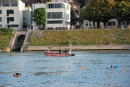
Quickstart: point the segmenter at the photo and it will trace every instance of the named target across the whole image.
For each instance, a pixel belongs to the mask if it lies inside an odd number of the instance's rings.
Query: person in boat
[[[71,56],[71,48],[70,46],[69,53]]]
[[[60,47],[59,53],[62,53],[62,48]]]
[[[59,53],[62,53],[62,50],[59,50]]]
[[[68,53],[68,50],[64,50],[64,53]]]

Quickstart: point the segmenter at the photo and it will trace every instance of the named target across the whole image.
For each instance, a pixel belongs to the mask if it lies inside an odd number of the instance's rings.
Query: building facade
[[[9,0],[11,1],[7,0],[1,0],[0,3],[0,27],[3,27],[10,28],[18,30],[23,29],[23,10],[25,10],[25,5],[22,1],[18,0]]]
[[[47,28],[49,29],[53,29],[51,28],[56,29],[69,29],[70,27],[70,15],[71,17],[70,12],[71,9],[69,4],[62,2],[47,2],[46,4],[47,18]]]
[[[46,21],[46,29],[52,29],[50,30],[54,29],[52,30],[59,29],[69,29],[70,27],[70,12],[71,8],[70,10],[70,5],[66,3],[62,2],[48,2],[45,4],[41,3],[35,4],[32,5],[33,9],[33,11],[38,8],[45,8],[46,10],[46,18],[47,16]],[[35,22],[33,22],[33,30],[37,28],[37,26]]]
[[[70,5],[72,8],[73,9],[75,10],[77,16],[79,17],[80,13],[80,3],[79,3],[75,0],[52,0],[52,2],[64,2]]]

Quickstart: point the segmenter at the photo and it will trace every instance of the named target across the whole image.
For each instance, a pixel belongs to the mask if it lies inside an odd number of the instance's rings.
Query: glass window
[[[0,22],[2,22],[2,17],[0,17]]]
[[[19,27],[19,25],[9,25],[12,27]]]
[[[18,3],[16,2],[11,2],[11,6],[15,6],[13,7],[18,6]]]
[[[62,4],[49,4],[48,3],[47,8],[62,8]]]
[[[9,21],[14,21],[14,17],[7,17],[7,23],[11,22]]]
[[[63,18],[62,12],[49,12],[48,11],[47,16],[48,19],[53,18]]]
[[[0,10],[0,14],[2,14],[2,10]]]
[[[14,10],[7,10],[7,16],[9,16],[9,14],[14,14]]]
[[[56,20],[58,21],[47,21],[47,24],[61,24],[63,22],[60,20]]]
[[[2,6],[7,7],[9,7],[9,1],[5,2],[3,0],[2,5]]]

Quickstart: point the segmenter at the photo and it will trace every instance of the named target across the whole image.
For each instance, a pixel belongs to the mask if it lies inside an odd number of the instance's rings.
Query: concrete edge
[[[72,46],[72,50],[78,51],[79,50],[130,50],[130,45],[87,45],[85,46]],[[69,46],[29,46],[27,50],[28,51],[38,51],[51,50],[60,50],[61,47],[62,49],[63,50],[68,50],[69,48]],[[50,48],[52,49],[49,49]]]

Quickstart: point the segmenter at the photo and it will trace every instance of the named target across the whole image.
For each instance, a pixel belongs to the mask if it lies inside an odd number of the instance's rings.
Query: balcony
[[[1,6],[6,7],[11,7],[9,6],[13,7],[17,7],[18,6],[18,2],[16,1],[2,1],[2,3],[0,3],[0,8]]]

